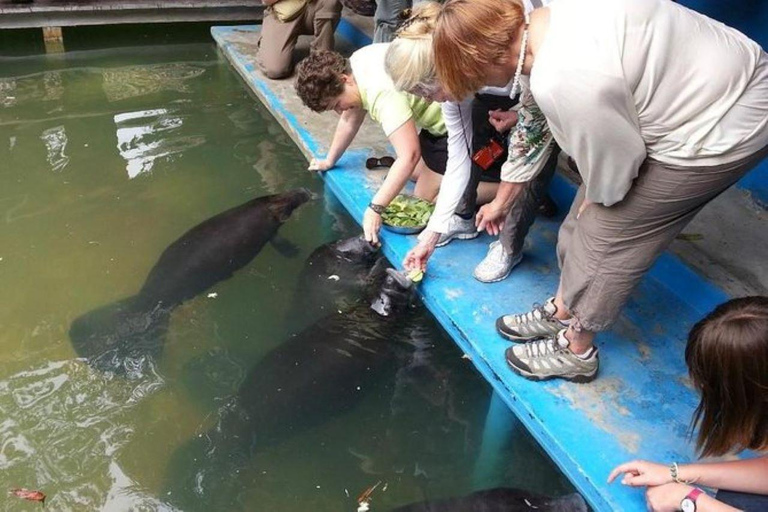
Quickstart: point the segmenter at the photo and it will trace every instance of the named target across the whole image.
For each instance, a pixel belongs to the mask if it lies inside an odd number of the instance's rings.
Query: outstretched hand
[[[490,234],[495,236],[499,235],[504,226],[504,222],[508,213],[508,208],[501,204],[499,204],[495,201],[482,206],[479,210],[476,216],[476,226],[478,232],[485,230]]]
[[[421,241],[407,253],[403,261],[403,266],[406,271],[416,270],[426,271],[427,262],[435,250],[436,245],[436,241],[439,237],[439,234],[435,237],[427,237]]]
[[[332,168],[336,164],[327,159],[317,159],[313,158],[309,163],[308,170],[313,171],[325,171]]]
[[[673,482],[669,467],[661,464],[640,460],[636,460],[619,465],[613,469],[608,478],[608,483],[612,483],[620,474],[624,475],[621,481],[622,484],[634,487],[649,486],[658,486]]]

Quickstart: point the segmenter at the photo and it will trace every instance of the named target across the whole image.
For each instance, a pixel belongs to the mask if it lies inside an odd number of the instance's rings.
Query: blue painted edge
[[[506,386],[502,379],[491,367],[445,310],[436,301],[434,297],[422,292],[422,300],[461,349],[470,356],[473,364],[553,459],[595,509],[608,511],[614,509],[601,493],[597,482],[592,482],[587,474],[575,462],[557,439],[549,434],[541,418],[536,418],[521,401],[517,399],[515,391]],[[670,291],[703,314],[728,296],[692,271],[673,255],[665,254],[650,272],[657,282],[666,283]],[[253,69],[253,65],[240,58],[236,51],[226,51],[238,69],[251,86],[258,90],[273,111],[284,117],[291,130],[295,131],[302,143],[312,154],[319,155],[320,146],[312,136],[282,104],[266,84],[244,75]],[[325,176],[326,186],[345,206],[356,221],[361,222],[364,204],[352,198],[352,192],[345,187],[344,172],[335,172]],[[559,207],[567,209],[575,193],[575,185],[558,175],[553,183],[551,191]],[[402,237],[383,232],[384,254],[398,267]],[[366,156],[363,151],[346,152],[339,164],[340,170],[352,170],[362,168]],[[230,27],[214,27],[211,32],[225,51],[230,45],[216,35],[237,29]]]

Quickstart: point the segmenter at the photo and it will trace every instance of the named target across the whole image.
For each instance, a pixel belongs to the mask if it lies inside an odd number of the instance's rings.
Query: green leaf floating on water
[[[389,225],[399,227],[421,227],[426,225],[434,209],[434,204],[424,200],[411,196],[401,194],[394,198],[382,215],[383,222]]]

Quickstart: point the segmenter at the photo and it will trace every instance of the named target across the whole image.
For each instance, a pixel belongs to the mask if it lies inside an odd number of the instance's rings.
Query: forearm
[[[524,185],[522,183],[506,182],[502,181],[499,185],[496,195],[493,202],[507,212],[521,191]]]
[[[715,463],[701,463],[679,466],[678,477],[682,480],[697,485],[732,491],[768,495],[768,456],[750,459]]]
[[[404,157],[398,156],[388,173],[383,183],[373,198],[372,202],[379,205],[386,206],[397,196],[406,184],[420,156],[410,156]]]
[[[357,134],[365,116],[365,112],[361,110],[354,111],[350,110],[345,112],[341,115],[328,152],[326,159],[335,164],[352,142]]]

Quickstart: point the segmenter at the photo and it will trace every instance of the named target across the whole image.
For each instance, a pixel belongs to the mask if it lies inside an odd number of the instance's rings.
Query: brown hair
[[[351,73],[348,61],[343,56],[336,52],[327,50],[318,50],[311,53],[297,65],[297,77],[294,85],[296,93],[301,99],[304,105],[316,112],[322,112],[328,109],[329,102],[343,93],[345,87],[342,75]]]
[[[694,326],[689,335],[685,357],[694,386],[701,392],[701,400],[695,412],[691,426],[691,433],[698,426],[697,447],[703,456],[719,456],[734,450],[751,449],[761,451],[768,449],[768,297],[755,296],[731,300],[721,305]]]
[[[433,49],[436,59],[436,73],[445,90],[455,98],[463,98],[485,85],[488,68],[507,63],[512,45],[524,21],[524,12],[519,0],[449,0],[444,4],[435,26]]]

